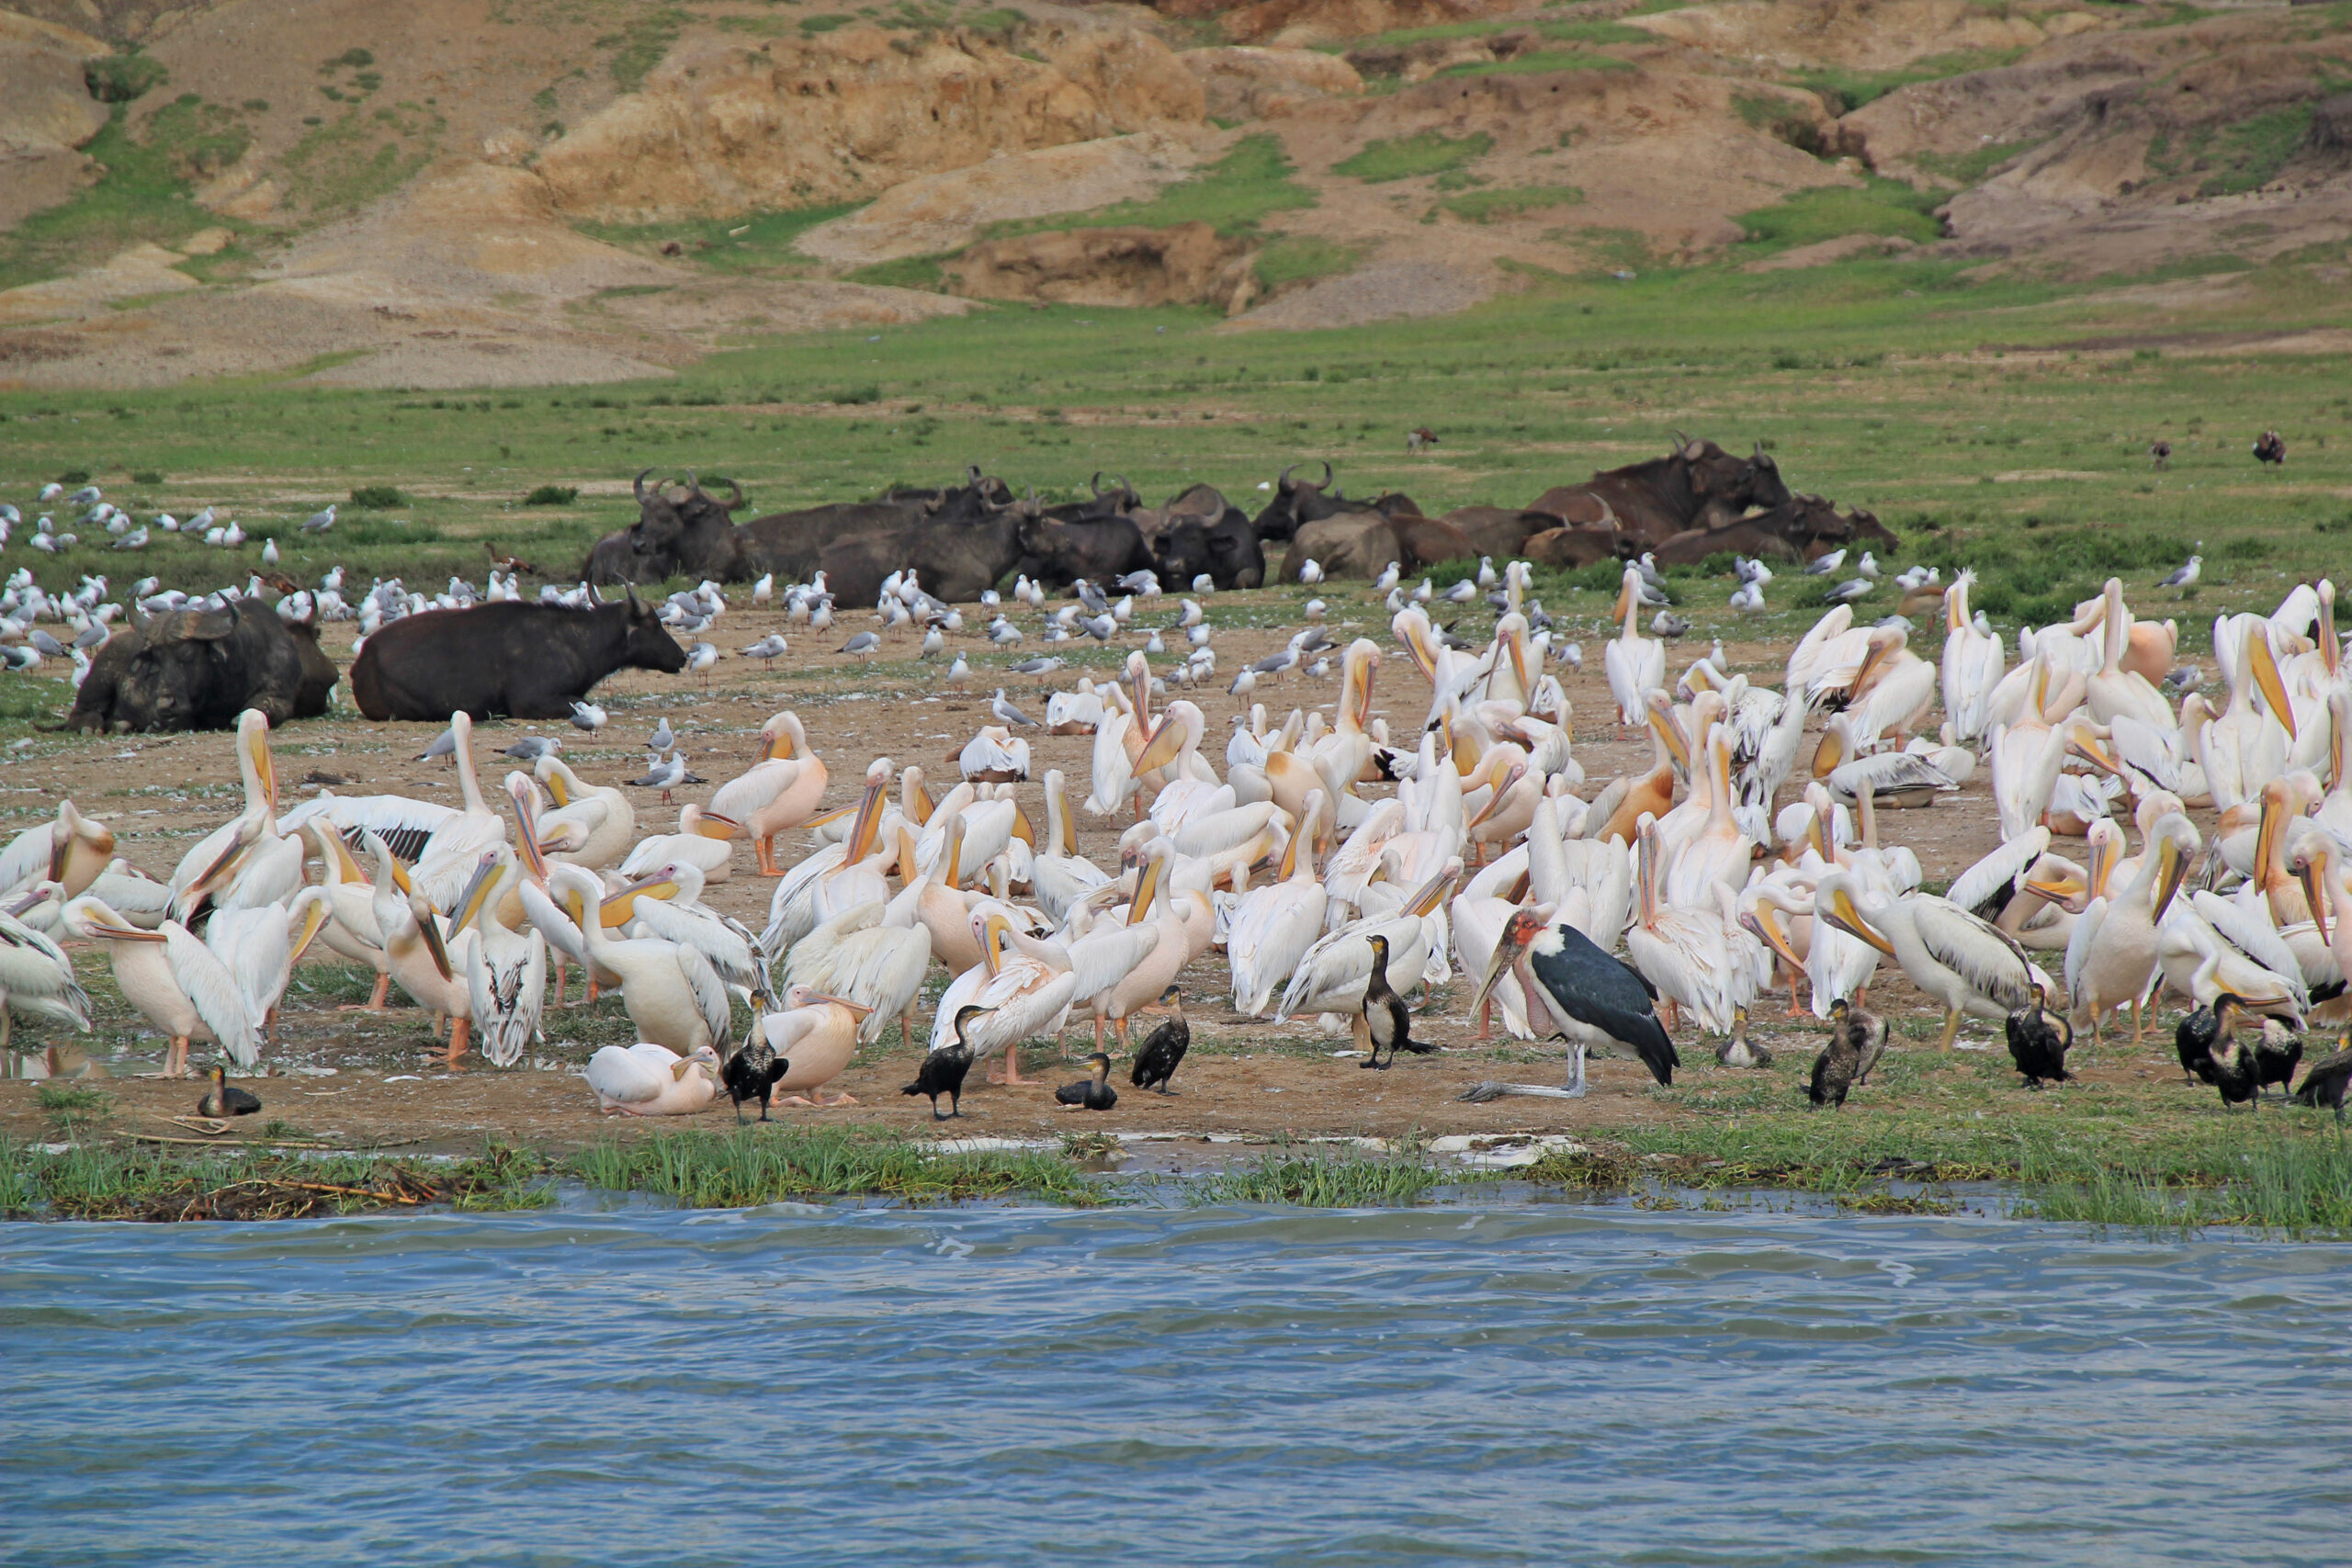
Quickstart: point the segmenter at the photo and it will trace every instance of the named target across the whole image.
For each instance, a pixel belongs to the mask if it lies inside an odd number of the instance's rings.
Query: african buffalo
[[[351,672],[353,699],[368,719],[443,719],[461,710],[479,719],[500,716],[541,719],[564,718],[594,685],[618,669],[641,668],[676,673],[687,657],[661,624],[657,613],[630,590],[626,601],[578,611],[550,604],[504,603],[414,615],[392,623],[368,638]]]
[[[664,480],[649,491],[645,485],[650,468],[637,475],[632,487],[640,510],[638,521],[627,529],[605,537],[593,547],[580,575],[597,584],[658,582],[679,575],[723,581],[741,581],[741,546],[729,511],[743,501],[740,486],[734,486],[734,501],[724,504],[707,494],[690,474],[680,494],[673,494],[672,481]]]
[[[1258,588],[1265,581],[1265,562],[1260,536],[1250,519],[1212,486],[1197,483],[1157,509],[1140,510],[1132,514],[1152,553],[1162,584],[1172,590],[1187,589],[1196,577],[1206,573],[1219,590]]]
[[[1282,542],[1292,538],[1300,525],[1323,518],[1358,505],[1345,501],[1333,487],[1334,473],[1329,462],[1323,460],[1324,478],[1317,483],[1297,481],[1292,478],[1298,463],[1283,468],[1278,476],[1273,497],[1252,522],[1261,542]]]
[[[1459,531],[1466,541],[1465,554],[1493,558],[1498,561],[1521,553],[1529,537],[1560,525],[1558,518],[1541,512],[1485,506],[1467,506],[1445,513],[1438,522]]]
[[[1717,527],[1736,520],[1751,508],[1778,506],[1791,497],[1773,459],[1758,446],[1750,458],[1736,458],[1712,442],[1683,440],[1668,457],[1595,474],[1585,485],[1552,489],[1530,505],[1529,510],[1549,513],[1566,523],[1596,520],[1588,514],[1602,502],[1614,513],[1619,527],[1637,553],[1688,529]]]
[[[65,721],[68,728],[96,732],[228,728],[246,707],[257,708],[275,725],[322,714],[336,676],[333,664],[317,649],[315,626],[294,628],[257,599],[186,608],[153,617],[112,637],[96,654]]]
[[[892,572],[914,568],[922,589],[948,603],[970,603],[1015,570],[1023,556],[1017,505],[994,509],[979,521],[944,524],[927,518],[887,527],[857,530],[832,540],[818,554],[812,568],[825,571],[828,590],[842,604],[871,604],[878,597],[883,581]]]
[[[1015,508],[1017,533],[1022,556],[1017,568],[1049,589],[1063,589],[1080,578],[1105,584],[1128,572],[1157,569],[1158,563],[1136,523],[1128,516],[1115,513],[1059,517],[1035,505],[1034,495]]]
[[[1573,570],[1620,558],[1617,550],[1623,538],[1614,528],[1571,525],[1549,530],[1531,536],[1521,552],[1521,558],[1535,565],[1560,570]]]
[[[1328,579],[1373,579],[1400,558],[1396,532],[1389,520],[1368,509],[1301,523],[1294,534],[1281,570],[1281,581],[1296,582],[1305,561],[1314,559]]]

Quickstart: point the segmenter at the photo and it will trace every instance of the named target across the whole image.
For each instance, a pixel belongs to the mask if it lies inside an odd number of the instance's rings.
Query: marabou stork
[[[1586,1092],[1585,1055],[1595,1045],[1612,1043],[1634,1049],[1659,1084],[1669,1084],[1679,1061],[1674,1043],[1654,1014],[1655,992],[1645,979],[1568,923],[1553,924],[1555,905],[1544,904],[1516,910],[1507,922],[1471,1010],[1475,1016],[1508,973],[1521,983],[1532,1021],[1550,1021],[1555,1033],[1566,1040],[1572,1049],[1572,1069],[1565,1095],[1578,1099]],[[1480,1100],[1529,1091],[1523,1086],[1481,1084],[1464,1098]],[[1537,1089],[1547,1097],[1562,1091]]]

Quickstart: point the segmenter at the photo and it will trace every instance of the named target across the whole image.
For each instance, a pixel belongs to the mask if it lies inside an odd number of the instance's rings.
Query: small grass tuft
[[[410,499],[397,487],[387,484],[372,484],[351,488],[348,504],[357,508],[372,510],[390,510],[412,505]]]
[[[741,1207],[794,1199],[878,1196],[908,1202],[942,1202],[1021,1195],[1072,1206],[1091,1206],[1100,1199],[1069,1159],[1057,1154],[1014,1152],[944,1153],[926,1139],[848,1127],[790,1128],[775,1125],[756,1130],[662,1134],[628,1144],[605,1143],[583,1150],[567,1162],[567,1171],[591,1186],[610,1190],[660,1192],[693,1208]]]
[[[575,502],[579,494],[579,487],[544,484],[532,490],[521,503],[527,507],[568,507]]]

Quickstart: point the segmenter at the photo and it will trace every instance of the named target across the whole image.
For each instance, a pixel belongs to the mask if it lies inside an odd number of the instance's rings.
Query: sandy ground
[[[1196,1045],[1170,1098],[1129,1090],[1107,1115],[1061,1112],[1049,1087],[1082,1076],[1046,1041],[1029,1046],[1023,1069],[1047,1089],[974,1085],[960,1134],[992,1136],[1052,1135],[1080,1124],[1119,1131],[1283,1136],[1595,1130],[1695,1114],[1650,1097],[1647,1075],[1632,1060],[1595,1060],[1591,1095],[1581,1102],[1512,1099],[1475,1106],[1456,1098],[1483,1077],[1559,1084],[1566,1067],[1559,1046],[1501,1040],[1481,1047],[1464,1013],[1476,980],[1457,976],[1423,1012],[1416,1032],[1447,1052],[1370,1074],[1307,1019],[1277,1025],[1236,1018],[1221,949],[1213,949],[1182,976]],[[544,1044],[523,1068],[445,1073],[428,1060],[429,1023],[413,1010],[375,1017],[334,1010],[366,997],[364,972],[342,967],[322,946],[300,968],[258,1089],[266,1114],[328,1143],[468,1151],[494,1137],[556,1146],[677,1122],[605,1122],[576,1074],[594,1046],[634,1038],[616,1000],[548,1013]],[[601,737],[567,747],[568,759],[593,782],[624,782],[640,773],[639,739],[665,715],[706,784],[678,794],[700,801],[747,761],[757,727],[780,707],[796,708],[830,770],[829,803],[847,804],[868,759],[880,754],[953,781],[952,755],[982,722],[997,676],[976,667],[972,692],[947,689],[941,661],[917,662],[913,641],[892,647],[868,669],[829,651],[861,624],[854,617],[822,640],[745,607],[728,614],[713,640],[730,650],[785,629],[797,648],[774,671],[729,656],[706,693],[695,677],[628,672],[597,690],[614,717]],[[0,766],[18,824],[47,817],[62,795],[109,821],[124,855],[165,876],[191,843],[237,809],[237,779],[226,735],[91,739],[46,735]],[[16,1056],[12,1073],[107,1075],[123,1132],[198,1137],[167,1119],[193,1111],[198,1087],[136,1077],[160,1065],[163,1041],[123,1004],[99,953],[74,950],[98,1010],[97,1031],[85,1039],[18,1026],[15,1047],[54,1043],[55,1054]],[[454,802],[452,770],[415,761],[435,727],[368,724],[339,705],[337,717],[288,727],[275,743],[284,798],[298,801],[328,779],[340,794],[394,792]],[[1930,879],[1950,877],[1996,841],[1982,773],[1959,796],[1928,811],[1887,815],[1883,831],[1916,849]],[[930,1128],[926,1103],[898,1095],[920,1055],[899,1045],[895,1027],[834,1083],[859,1105],[775,1113]],[[1576,627],[1589,653],[1584,672],[1563,671],[1578,723],[1577,754],[1593,786],[1650,757],[1647,738],[1611,728],[1596,628]],[[1213,612],[1248,604],[1270,626],[1221,630],[1215,644],[1227,669],[1280,645],[1293,626],[1298,590],[1214,598]],[[1426,713],[1428,684],[1392,647],[1380,668],[1374,711],[1408,734]],[[708,890],[708,902],[760,928],[775,883],[757,876],[749,847],[739,843],[731,879]],[[1381,607],[1360,591],[1326,589],[1335,637],[1388,639]],[[1819,1026],[1780,1019],[1786,997],[1758,1002],[1753,1037],[1809,1063]],[[1091,737],[1031,736],[1033,772],[1088,776]],[[0,1133],[46,1136],[31,1083],[0,1084]],[[483,724],[476,749],[490,788],[509,764],[494,752],[537,725]],[[1934,1015],[1886,966],[1871,1002],[1896,1018]],[[1034,715],[1080,671],[1069,668],[1045,682],[1008,681],[1013,698]],[[1270,710],[1336,700],[1337,676],[1271,694]],[[1779,683],[1783,649],[1732,646],[1730,661]],[[1080,852],[1114,861],[1115,829],[1080,812]],[[1193,691],[1218,736],[1239,704],[1218,688]],[[1679,1040],[1690,1072],[1729,1076],[1687,1028]],[[667,829],[669,813],[649,789],[639,800],[639,832]],[[1139,605],[1136,626],[1172,618],[1173,599]],[[722,1125],[733,1118],[723,1097],[694,1124]],[[1023,806],[1041,821],[1042,785],[1021,785]],[[1973,1023],[1962,1039],[2000,1050],[1996,1034]],[[2102,1067],[2126,1076],[2161,1058],[2154,1046],[2138,1064]],[[794,834],[778,845],[787,862],[803,852]],[[1676,649],[1673,669],[1706,650]]]

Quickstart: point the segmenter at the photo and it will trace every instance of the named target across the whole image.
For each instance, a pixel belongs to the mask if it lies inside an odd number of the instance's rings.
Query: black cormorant
[[[2200,1006],[2184,1017],[2176,1031],[2177,1055],[2184,1072],[2185,1081],[2192,1086],[2198,1081],[2215,1082],[2211,1060],[2214,1047],[2234,1030],[2234,1013],[2245,1005],[2240,998],[2226,992],[2219,994],[2210,1008]]]
[[[2304,1048],[2302,1039],[2275,1019],[2263,1020],[2261,1033],[2253,1047],[2257,1080],[2257,1091],[2275,1086],[2279,1087],[2282,1098],[2302,1056]]]
[[[262,1101],[254,1094],[227,1084],[224,1066],[216,1064],[212,1071],[212,1085],[200,1099],[198,1108],[198,1114],[209,1118],[222,1119],[258,1112],[262,1108]]]
[[[1743,1006],[1736,1009],[1734,1027],[1730,1035],[1715,1049],[1719,1065],[1736,1068],[1767,1068],[1771,1065],[1772,1055],[1768,1048],[1750,1043],[1747,1037],[1748,1020],[1747,1010]]]
[[[971,1020],[994,1010],[969,1005],[960,1008],[953,1021],[954,1038],[927,1054],[913,1082],[902,1087],[901,1094],[929,1096],[934,1122],[960,1116],[960,1092],[975,1055],[965,1035]],[[944,1093],[951,1100],[951,1111],[943,1116],[937,1110],[937,1098]]]
[[[1831,1004],[1832,1030],[1828,1040],[1814,1065],[1806,1093],[1813,1106],[1841,1108],[1851,1088],[1863,1079],[1884,1050],[1888,1033],[1887,1024],[1871,1013],[1853,1006],[1848,998],[1838,997]]]
[[[2064,1016],[2045,1009],[2045,988],[2038,983],[2032,987],[2030,1004],[2008,1013],[2006,1023],[2007,1045],[2015,1066],[2030,1089],[2039,1090],[2045,1081],[2069,1081],[2075,1077],[2064,1066],[2064,1056],[2072,1043],[2071,1025]]]
[[[2339,1124],[2343,1122],[2347,1084],[2352,1084],[2352,1034],[2339,1039],[2335,1052],[2312,1064],[2293,1098],[2302,1104],[2317,1109],[2333,1108]]]
[[[1166,1087],[1189,1050],[1189,1026],[1183,1014],[1179,987],[1171,984],[1162,994],[1157,1004],[1170,1015],[1145,1040],[1134,1058],[1130,1077],[1132,1087],[1153,1089],[1164,1096],[1171,1091]]]
[[[1107,1081],[1111,1063],[1107,1055],[1098,1052],[1087,1059],[1092,1070],[1092,1077],[1059,1087],[1056,1091],[1056,1099],[1067,1110],[1111,1111],[1117,1103],[1117,1092]]]
[[[2233,1104],[2249,1103],[2251,1110],[2258,1110],[2259,1077],[2254,1053],[2244,1046],[2233,1033],[2224,1037],[2223,1048],[2210,1054],[2209,1060],[2212,1072],[2211,1079],[2218,1090],[2225,1110]]]

